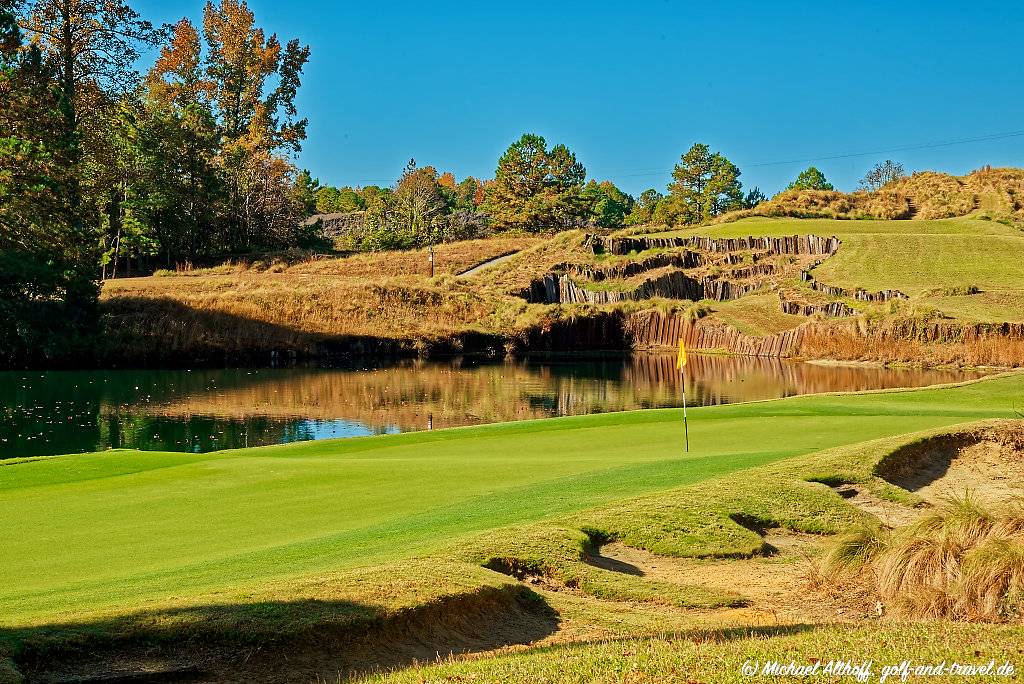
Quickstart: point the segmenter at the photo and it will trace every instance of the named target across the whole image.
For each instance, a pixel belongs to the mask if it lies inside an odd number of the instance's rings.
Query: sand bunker
[[[1024,421],[1005,421],[965,431],[932,437],[898,449],[881,461],[876,469],[876,474],[894,485],[916,493],[925,501],[933,504],[945,497],[969,494],[983,503],[996,504],[1024,498]]]

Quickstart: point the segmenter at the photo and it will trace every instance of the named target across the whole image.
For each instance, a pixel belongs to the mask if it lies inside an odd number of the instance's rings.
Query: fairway
[[[830,285],[871,290],[898,289],[911,296],[930,303],[946,313],[967,320],[1023,321],[1024,315],[1020,284],[1024,279],[1024,238],[1019,229],[992,221],[963,217],[937,220],[903,220],[897,221],[776,218],[752,218],[690,230],[672,231],[655,235],[704,234],[716,237],[779,236],[810,233],[825,236],[835,235],[842,240],[841,248],[813,271],[817,279]],[[972,285],[982,289],[981,297],[941,297],[941,289]]]
[[[1024,375],[1009,375],[953,387],[910,391],[820,396],[694,409],[690,415],[691,452],[682,453],[680,411],[656,410],[546,420],[202,454],[121,451],[27,460],[0,466],[0,515],[5,543],[0,569],[10,580],[0,591],[0,614],[7,625],[49,622],[73,612],[140,607],[147,601],[212,591],[253,587],[277,577],[296,577],[340,568],[366,566],[429,553],[468,534],[513,523],[538,520],[643,493],[699,481],[824,448],[977,419],[1012,416],[1024,388]]]

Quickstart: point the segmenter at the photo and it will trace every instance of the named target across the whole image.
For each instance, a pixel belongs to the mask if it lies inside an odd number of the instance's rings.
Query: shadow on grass
[[[448,656],[489,650],[509,645],[531,643],[556,632],[560,618],[539,595],[524,586],[509,584],[450,596],[414,607],[389,612],[375,606],[353,602],[312,600],[213,605],[138,613],[106,620],[0,630],[0,665],[7,654],[28,682],[164,682],[168,681],[271,682],[327,680],[331,682]]]

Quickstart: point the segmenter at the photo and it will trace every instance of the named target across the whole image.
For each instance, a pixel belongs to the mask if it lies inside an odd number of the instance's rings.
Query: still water
[[[149,450],[202,451],[318,439],[389,433],[483,423],[680,405],[680,384],[673,354],[649,354],[596,359],[573,358],[496,362],[475,360],[407,361],[387,365],[340,368],[297,367],[293,368],[52,372],[0,372],[0,458],[57,454],[127,447]],[[687,368],[687,395],[690,406],[738,402],[817,392],[919,386],[977,378],[975,372],[833,366],[744,357],[691,354]]]

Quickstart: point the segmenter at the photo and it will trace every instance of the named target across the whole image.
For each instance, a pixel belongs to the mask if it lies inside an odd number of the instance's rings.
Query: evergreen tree
[[[0,365],[19,365],[58,356],[81,346],[81,339],[94,333],[97,323],[96,257],[92,242],[85,234],[70,190],[76,186],[76,149],[66,131],[65,102],[54,72],[37,45],[22,49],[22,38],[11,8],[0,5],[0,120]]]
[[[492,218],[492,225],[498,229],[516,228],[530,230],[574,227],[585,222],[589,213],[588,201],[581,195],[587,171],[565,145],[556,145],[548,150],[546,139],[538,135],[524,134],[519,140],[511,145],[499,160],[493,184],[488,190],[486,206]]]
[[[814,166],[810,166],[799,174],[795,181],[791,183],[787,186],[787,190],[799,189],[822,190],[834,190],[834,186],[828,182],[823,173]]]
[[[673,171],[673,181],[668,187],[673,206],[670,214],[674,223],[700,223],[729,210],[742,207],[743,201],[739,169],[720,153],[711,151],[707,145],[696,143],[685,153]]]

